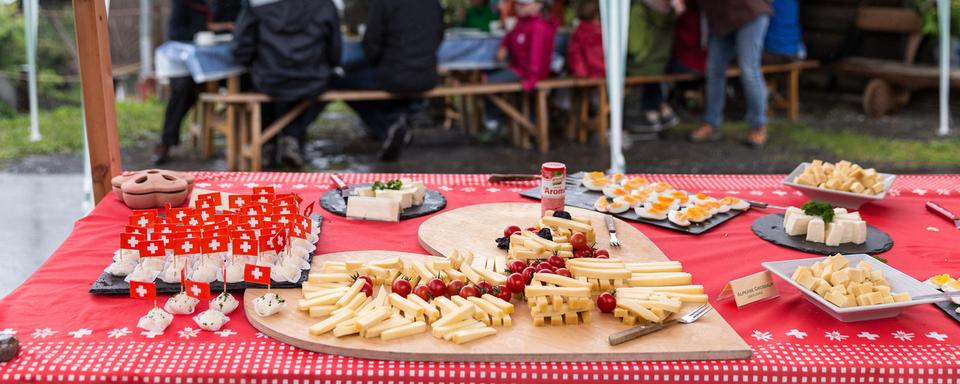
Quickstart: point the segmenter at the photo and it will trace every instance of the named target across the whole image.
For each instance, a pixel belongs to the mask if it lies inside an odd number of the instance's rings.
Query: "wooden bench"
[[[785,74],[787,78],[784,91],[780,89],[775,80],[767,76],[767,86],[770,93],[770,110],[783,109],[787,111],[788,118],[792,121],[796,121],[799,116],[799,76],[802,71],[819,67],[819,62],[814,60],[807,60],[787,63],[762,65],[761,72],[765,75]],[[575,137],[582,143],[586,142],[589,131],[597,131],[600,146],[606,145],[607,132],[609,125],[609,104],[606,93],[606,84],[604,79],[592,79],[590,80],[581,80],[578,84],[582,87],[596,86],[601,88],[599,108],[600,112],[592,117],[588,116],[589,100],[585,97],[580,98],[577,108],[578,118],[576,122],[577,127],[567,127],[567,137],[571,139]],[[671,74],[640,76],[629,76],[624,80],[625,87],[668,82],[683,82],[696,81],[704,79],[703,75],[691,73]],[[738,77],[742,74],[738,67],[732,67],[727,70],[728,78]]]

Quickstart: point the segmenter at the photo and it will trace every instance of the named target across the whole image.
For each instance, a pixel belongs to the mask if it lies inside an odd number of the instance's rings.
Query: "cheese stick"
[[[358,330],[363,331],[383,321],[391,316],[392,312],[388,308],[384,307],[379,307],[365,314],[357,319],[356,326]]]
[[[589,297],[591,292],[589,288],[581,287],[558,287],[538,286],[530,285],[525,288],[525,294],[527,297],[550,296],[556,295],[567,296],[578,296]]]
[[[309,308],[308,312],[310,317],[322,317],[326,316],[331,315],[333,311],[339,308],[334,305],[319,305],[317,306],[313,306]]]
[[[461,329],[480,327],[484,327],[486,325],[476,320],[472,319],[468,319],[460,322],[449,325],[443,326],[432,326],[432,335],[436,338],[444,338],[448,334]]]
[[[401,316],[392,316],[384,321],[376,325],[371,327],[364,332],[363,335],[364,338],[372,338],[380,336],[382,332],[386,331],[386,330],[412,323],[413,321],[409,319],[405,318]]]
[[[432,323],[440,317],[441,313],[436,307],[425,301],[421,298],[415,294],[412,293],[408,295],[407,300],[419,306],[423,309],[423,314],[427,317],[428,322]]]
[[[486,269],[481,270],[477,270],[478,274],[486,281],[494,286],[504,284],[506,283],[507,277],[492,270]]]
[[[404,312],[405,317],[410,318],[418,317],[423,316],[424,312],[424,308],[419,305],[412,302],[403,297],[396,293],[391,293],[388,297],[390,304]]]
[[[355,315],[352,311],[346,311],[334,315],[326,319],[311,326],[309,330],[312,335],[318,336],[328,332],[332,330],[337,324]]]
[[[627,285],[630,287],[657,286],[678,285],[689,285],[692,280],[691,274],[683,272],[661,272],[659,273],[649,273],[635,274],[631,277],[627,279]],[[570,273],[574,273],[572,269]]]
[[[591,267],[567,266],[573,276],[586,276],[591,278],[604,279],[627,279],[631,278],[632,274],[630,271],[624,268],[617,269],[595,268]]]
[[[315,283],[344,282],[348,282],[352,280],[351,276],[346,273],[311,273],[308,277],[308,281]]]
[[[343,295],[335,304],[342,307],[352,300],[354,296],[360,293],[360,291],[366,282],[364,279],[360,279],[358,278],[349,288]]]
[[[323,296],[317,297],[310,299],[302,299],[298,301],[298,308],[302,311],[307,311],[311,307],[321,305],[333,305],[342,297],[342,293],[333,293]]]
[[[349,287],[343,286],[342,287],[332,288],[324,288],[320,289],[308,290],[304,287],[304,299],[310,299],[331,294],[335,294],[339,293],[341,295],[349,289]]]
[[[442,326],[452,324],[468,319],[472,318],[476,310],[476,305],[465,305],[459,307],[448,315],[443,316],[434,323],[435,326]]]
[[[454,332],[450,335],[452,341],[457,344],[461,344],[496,334],[496,329],[491,327],[465,329]]]
[[[481,296],[483,299],[488,301],[495,305],[501,309],[507,314],[512,314],[514,311],[514,305],[511,303],[503,300],[497,297],[490,294],[485,294]]]
[[[632,300],[623,300],[617,302],[617,305],[627,309],[631,312],[651,322],[655,322],[659,321],[659,317],[648,309],[644,307],[637,302]]]
[[[555,274],[538,273],[534,273],[532,279],[533,280],[556,285],[562,287],[590,287],[589,283],[584,282],[568,277]]]
[[[469,297],[467,300],[477,306],[481,310],[485,312],[491,316],[501,317],[506,315],[505,311],[499,307],[488,301],[481,298],[473,297]]]
[[[425,332],[427,328],[427,323],[420,321],[419,321],[389,329],[385,330],[380,334],[381,340],[385,341],[408,336]]]
[[[401,265],[400,258],[398,257],[393,257],[393,258],[378,260],[371,261],[367,264],[371,265],[389,269],[399,269]]]
[[[366,303],[373,300],[365,295],[356,295],[353,300],[346,305],[337,309],[332,312],[336,313],[347,310],[351,310],[355,311],[362,307]]]
[[[441,316],[445,316],[450,313],[455,311],[460,307],[449,299],[445,297],[438,297],[433,299],[433,303],[439,308],[441,312]]]

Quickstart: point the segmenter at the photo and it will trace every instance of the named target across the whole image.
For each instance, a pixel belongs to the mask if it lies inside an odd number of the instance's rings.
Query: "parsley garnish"
[[[828,203],[823,203],[814,201],[810,201],[800,206],[806,215],[817,216],[821,217],[825,223],[831,223],[835,215],[834,209],[832,205]]]
[[[382,190],[400,190],[402,187],[402,182],[398,179],[394,179],[386,182],[377,181],[373,183],[372,188],[373,191]]]

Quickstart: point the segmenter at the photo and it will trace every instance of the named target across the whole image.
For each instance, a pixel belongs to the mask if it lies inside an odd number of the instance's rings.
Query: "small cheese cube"
[[[815,218],[810,220],[807,227],[807,231],[806,240],[811,242],[824,243],[825,239],[825,235],[826,225],[822,218]]]

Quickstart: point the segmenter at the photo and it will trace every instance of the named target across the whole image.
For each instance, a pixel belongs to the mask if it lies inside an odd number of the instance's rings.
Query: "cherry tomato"
[[[506,227],[503,232],[504,237],[509,237],[516,232],[520,232],[521,231],[520,227],[515,225],[511,225],[511,226]]]
[[[576,232],[570,236],[569,241],[572,246],[574,250],[588,249],[587,240],[586,236],[580,232]]]
[[[609,259],[609,256],[607,255],[598,255],[600,256],[596,256],[596,258],[603,259]]]
[[[447,292],[447,284],[441,279],[437,278],[433,278],[427,283],[427,287],[428,287],[433,297],[437,297],[444,296]]]
[[[361,287],[361,292],[367,296],[368,297],[372,297],[373,295],[373,289],[372,284],[368,283],[364,283],[362,289]]]
[[[512,291],[505,285],[499,285],[494,288],[494,292],[493,295],[505,301],[510,302],[513,296]]]
[[[479,292],[481,296],[484,294],[488,293],[492,293],[493,289],[493,286],[489,283],[485,281],[480,281],[479,283],[475,284],[475,285]]]
[[[507,277],[506,284],[507,288],[512,292],[523,292],[525,288],[526,281],[521,273],[514,273]]]
[[[616,298],[612,294],[608,292],[604,292],[599,295],[597,301],[597,306],[600,311],[604,313],[609,313],[613,312],[616,307]]]
[[[552,264],[548,263],[544,262],[546,263],[539,263],[537,267],[537,271],[540,272],[546,270],[551,271],[551,272],[555,270],[555,268]]]
[[[372,286],[374,282],[373,280],[370,276],[362,275],[358,275],[355,280],[362,279]]]
[[[537,272],[536,268],[532,267],[526,267],[521,273],[522,276],[525,284],[529,284],[531,281],[533,274]]]
[[[527,265],[524,261],[520,260],[514,260],[509,263],[509,268],[511,272],[518,273],[520,272],[527,267]]]
[[[567,277],[572,277],[572,275],[570,271],[568,269],[564,268],[559,268],[554,271],[555,274]]]
[[[473,286],[466,285],[460,290],[459,295],[464,298],[475,297],[480,297],[480,294],[477,288]]]
[[[433,297],[431,292],[429,288],[425,285],[420,285],[415,288],[413,292],[422,299],[429,302]]]
[[[402,277],[398,277],[393,283],[391,288],[393,293],[396,293],[402,297],[406,298],[412,291],[412,287],[409,281]]]
[[[539,230],[535,227],[529,227],[525,229],[527,231],[536,233]]]
[[[447,295],[452,296],[458,295],[464,284],[462,281],[454,280],[450,281],[447,285]]]
[[[553,255],[548,258],[547,257],[547,262],[557,268],[561,268],[565,267],[565,260],[561,257],[558,255]]]
[[[599,258],[609,258],[609,253],[607,250],[603,249],[598,249],[593,251],[593,253],[594,257]]]

